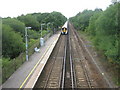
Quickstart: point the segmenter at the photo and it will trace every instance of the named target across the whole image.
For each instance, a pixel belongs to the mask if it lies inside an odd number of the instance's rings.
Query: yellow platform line
[[[23,87],[26,82],[33,72],[38,65],[39,63],[43,58],[49,49],[52,45],[53,43],[47,48],[47,50],[45,52],[36,64],[29,74],[24,81],[19,88],[19,90]]]

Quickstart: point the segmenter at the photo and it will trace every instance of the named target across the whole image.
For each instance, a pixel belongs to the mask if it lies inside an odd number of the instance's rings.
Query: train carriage
[[[68,22],[67,20],[63,26],[62,26],[61,30],[61,34],[65,34],[64,35],[68,34],[68,30],[67,26]]]

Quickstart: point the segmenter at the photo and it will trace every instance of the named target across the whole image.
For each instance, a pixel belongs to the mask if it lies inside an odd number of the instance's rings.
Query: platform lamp
[[[44,38],[42,38],[42,26],[46,24],[44,23],[42,24],[41,25],[41,35],[40,42],[40,46],[43,46],[44,44]]]
[[[28,38],[27,29],[31,29],[31,27],[25,27],[25,32],[26,44],[26,61],[28,61]]]
[[[42,26],[46,24],[44,23],[42,24],[41,25],[41,39],[42,37]]]

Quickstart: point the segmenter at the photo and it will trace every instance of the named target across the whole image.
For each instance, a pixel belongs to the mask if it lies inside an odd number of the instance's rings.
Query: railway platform
[[[39,53],[34,52],[34,54],[30,56],[29,61],[27,61],[13,73],[10,77],[2,86],[2,88],[32,88],[34,85],[37,79],[42,71],[42,70],[44,67],[48,59],[58,40],[60,35],[60,31],[59,33],[55,34],[52,36],[46,41],[44,46],[42,47],[40,47],[40,49]]]

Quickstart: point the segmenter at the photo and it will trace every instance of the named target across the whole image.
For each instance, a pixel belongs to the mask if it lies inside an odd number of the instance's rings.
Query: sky
[[[111,4],[111,0],[1,0],[0,3],[1,3],[0,8],[0,16],[4,18],[5,17],[16,17],[22,15],[22,14],[35,13],[41,12],[42,13],[47,12],[51,13],[49,12],[55,11],[60,12],[68,18],[74,16],[78,13],[81,12],[86,9],[90,10],[94,10],[96,8],[100,8],[104,10]]]

